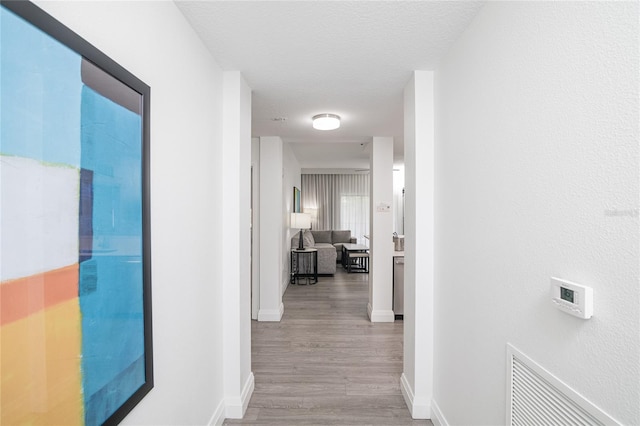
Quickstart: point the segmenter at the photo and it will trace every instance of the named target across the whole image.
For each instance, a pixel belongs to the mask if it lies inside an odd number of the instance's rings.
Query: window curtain
[[[312,229],[321,230],[350,230],[353,237],[357,238],[359,244],[365,244],[364,235],[369,234],[369,175],[351,174],[307,174],[301,176],[301,195],[303,212],[311,213]]]

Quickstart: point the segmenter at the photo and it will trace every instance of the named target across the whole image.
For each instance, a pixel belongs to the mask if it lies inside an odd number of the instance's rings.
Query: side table
[[[296,284],[300,285],[300,278],[306,278],[308,284],[315,284],[318,282],[317,263],[317,254],[318,250],[314,248],[307,248],[302,250],[298,249],[291,249],[290,270],[291,275],[290,282],[292,284]]]

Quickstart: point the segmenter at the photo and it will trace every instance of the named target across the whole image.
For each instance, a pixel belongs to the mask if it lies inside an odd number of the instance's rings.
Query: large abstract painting
[[[293,189],[293,211],[294,213],[298,213],[302,212],[301,207],[301,198],[300,189],[294,186]]]
[[[152,369],[148,195],[149,87],[30,2],[2,2],[0,14],[0,424],[100,425],[118,423],[153,386]]]

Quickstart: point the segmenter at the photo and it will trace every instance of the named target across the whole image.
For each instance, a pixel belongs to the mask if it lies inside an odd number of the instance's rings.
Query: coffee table
[[[343,266],[349,273],[354,272],[360,272],[369,273],[369,249],[367,246],[359,244],[344,243],[342,247],[342,262]]]

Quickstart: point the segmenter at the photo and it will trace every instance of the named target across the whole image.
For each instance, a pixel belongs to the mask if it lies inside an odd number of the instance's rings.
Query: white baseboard
[[[255,387],[254,375],[251,371],[243,387],[240,397],[236,397],[226,398],[225,411],[225,417],[233,419],[242,419],[246,410]]]
[[[208,423],[207,422],[207,426],[221,426],[223,423],[225,419],[225,408],[224,399],[220,401],[220,402],[216,408]]]
[[[260,309],[258,313],[258,321],[271,322],[280,322],[284,313],[284,304],[281,302],[279,310],[270,310]]]
[[[431,404],[427,401],[423,401],[418,398],[416,398],[413,390],[404,372],[401,377],[401,391],[405,401],[413,419],[431,419]]]
[[[432,400],[432,415],[431,419],[434,424],[434,426],[449,426],[449,424],[442,412],[437,404],[435,400]]]
[[[370,303],[367,306],[367,310],[369,318],[371,322],[395,322],[395,313],[391,310],[376,310],[374,311]]]

